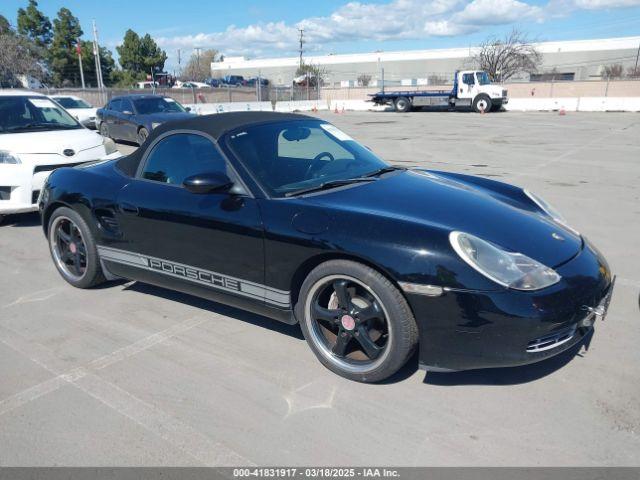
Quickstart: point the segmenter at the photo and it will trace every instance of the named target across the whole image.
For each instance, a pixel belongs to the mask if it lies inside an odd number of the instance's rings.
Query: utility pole
[[[196,53],[196,59],[197,71],[196,75],[199,77],[200,73],[200,52],[201,48],[199,47],[195,47],[194,49]],[[199,81],[199,78],[197,79],[195,78],[192,80]]]
[[[178,70],[178,75],[182,76],[181,75],[182,73],[181,70],[181,49],[177,49]]]
[[[100,55],[98,39],[98,33],[95,20],[92,21],[93,27],[93,33],[94,37],[93,44],[94,53],[96,68],[97,85],[100,92],[100,98],[103,103],[106,103],[106,99],[103,97],[104,93],[104,87],[101,68]]]
[[[79,67],[81,80],[81,84],[83,91],[85,88],[85,82],[84,78],[82,61],[81,44],[80,39],[77,40],[76,50],[78,57],[79,63]]]
[[[299,41],[299,67],[302,67],[303,61],[303,55],[304,49],[303,51],[304,39],[304,29],[300,28],[302,29],[299,29],[300,34]]]
[[[634,73],[637,77],[638,74],[638,63],[640,55],[640,44],[639,44],[637,53],[636,58],[635,64]]]

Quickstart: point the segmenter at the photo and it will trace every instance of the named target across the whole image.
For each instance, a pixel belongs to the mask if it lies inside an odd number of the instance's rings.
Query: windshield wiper
[[[386,173],[398,170],[404,170],[408,169],[406,167],[394,166],[388,166],[384,167],[364,175],[364,177],[374,177],[379,176]]]
[[[13,131],[36,128],[64,129],[73,129],[77,128],[76,126],[59,124],[53,123],[46,123],[42,122],[38,123],[34,122],[35,123],[29,123],[25,125],[14,126],[6,129],[6,131]]]
[[[354,183],[369,182],[377,180],[373,178],[361,177],[356,177],[354,178],[333,180],[322,183],[321,184],[305,188],[288,192],[284,195],[288,197],[296,196],[301,194],[324,190],[337,187]]]

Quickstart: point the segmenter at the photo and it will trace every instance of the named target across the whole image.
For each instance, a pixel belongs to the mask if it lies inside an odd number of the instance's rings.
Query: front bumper
[[[503,289],[489,292],[446,290],[440,298],[414,294],[406,294],[418,323],[420,334],[420,367],[427,370],[450,371],[524,365],[540,361],[558,354],[578,344],[591,330],[596,318],[604,318],[612,295],[614,283],[606,260],[592,247],[586,244],[577,256],[557,269],[563,279],[558,284],[536,292],[526,292]]]
[[[92,160],[88,159],[78,160],[67,163],[57,163],[32,165],[26,163],[14,165],[2,165],[0,180],[0,215],[24,213],[38,210],[38,198],[41,190],[48,176],[56,169],[64,167],[71,167],[96,161],[116,159],[123,155],[119,152],[115,152],[101,158]]]

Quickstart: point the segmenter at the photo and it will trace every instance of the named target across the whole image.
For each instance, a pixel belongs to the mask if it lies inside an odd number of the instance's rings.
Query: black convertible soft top
[[[153,130],[143,145],[131,154],[117,161],[117,167],[125,174],[129,176],[135,175],[139,164],[148,145],[157,137],[170,130],[194,130],[203,132],[213,137],[216,141],[223,135],[228,132],[244,126],[266,123],[296,120],[309,120],[315,118],[305,115],[288,113],[249,111],[245,112],[233,112],[196,116],[190,118],[166,122]]]

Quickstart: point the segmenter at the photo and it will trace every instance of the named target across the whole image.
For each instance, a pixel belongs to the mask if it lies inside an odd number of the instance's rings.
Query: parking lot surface
[[[415,360],[385,384],[367,385],[347,381],[325,370],[307,347],[299,328],[181,294],[138,283],[115,283],[93,290],[78,290],[65,283],[52,265],[37,214],[8,217],[0,229],[0,465],[320,465],[491,465],[534,466],[640,465],[640,254],[640,115],[617,113],[509,113],[481,115],[469,113],[350,113],[321,115],[395,164],[414,165],[485,176],[525,187],[552,203],[605,254],[618,278],[609,314],[586,345],[539,364],[524,367],[443,374],[417,371]]]

